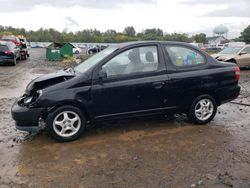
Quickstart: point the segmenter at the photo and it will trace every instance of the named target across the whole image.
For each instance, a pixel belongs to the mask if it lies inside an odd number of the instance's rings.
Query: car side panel
[[[171,107],[166,104],[167,96],[169,92],[168,87],[168,78],[164,71],[164,73],[157,75],[147,77],[128,80],[118,81],[107,83],[97,83],[92,85],[92,97],[94,106],[93,110],[96,117],[97,118],[112,116],[124,116],[127,114],[137,113],[144,112],[151,112],[162,111],[166,107]],[[158,86],[157,83],[162,83],[163,85]]]
[[[233,99],[239,95],[239,89],[238,82],[235,77],[235,65],[230,63],[220,63],[215,60],[211,57],[203,53],[206,59],[206,64],[183,69],[181,68],[176,68],[172,63],[167,53],[165,51],[165,56],[167,67],[168,74],[169,78],[169,87],[172,89],[171,96],[168,98],[171,99],[171,105],[177,105],[178,108],[185,112],[197,97],[204,94],[209,94],[216,99],[218,106],[225,101]],[[222,89],[228,90],[229,94],[227,95],[223,95]]]
[[[244,54],[242,55],[238,55],[237,58],[237,64],[241,67],[243,67],[250,66],[250,54]]]

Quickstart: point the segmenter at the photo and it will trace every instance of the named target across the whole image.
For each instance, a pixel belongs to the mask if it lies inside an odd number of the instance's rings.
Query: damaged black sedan
[[[12,107],[12,116],[16,123],[16,128],[20,130],[32,132],[47,129],[50,135],[59,141],[71,141],[80,137],[87,126],[93,125],[95,122],[114,119],[129,118],[140,116],[160,114],[186,113],[189,119],[196,124],[205,124],[211,121],[214,117],[217,111],[217,106],[234,99],[239,95],[240,89],[238,85],[239,75],[239,68],[233,64],[219,62],[200,50],[186,43],[149,41],[145,42],[137,42],[127,43],[111,46],[85,61],[74,68],[67,69],[39,77],[29,83],[26,89],[25,94],[16,101]]]

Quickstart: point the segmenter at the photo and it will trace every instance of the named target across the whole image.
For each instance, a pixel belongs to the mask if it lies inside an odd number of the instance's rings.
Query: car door
[[[164,92],[168,79],[166,72],[165,64],[164,64],[161,50],[159,50],[159,46],[155,44],[156,45],[144,46],[139,46],[126,49],[120,52],[110,59],[108,60],[95,70],[92,87],[91,92],[93,104],[93,110],[96,119],[105,118],[114,118],[122,116],[140,115],[147,113],[158,113],[163,110],[166,96]],[[97,77],[100,72],[105,72],[106,78],[101,79]]]
[[[238,60],[240,67],[249,66],[250,66],[250,47],[246,47],[240,52],[243,52],[247,54],[242,54],[238,56]]]
[[[184,109],[189,106],[193,99],[198,95],[206,92],[207,88],[212,89],[216,87],[216,83],[213,76],[207,74],[207,67],[209,66],[206,62],[206,57],[196,49],[189,47],[191,46],[178,45],[174,44],[172,45],[164,45],[164,49],[167,66],[167,70],[169,78],[169,88],[172,92],[168,96],[171,103],[168,105],[175,105],[179,108],[183,108]]]

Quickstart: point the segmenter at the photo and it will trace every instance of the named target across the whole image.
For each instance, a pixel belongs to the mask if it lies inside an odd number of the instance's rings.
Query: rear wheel
[[[23,55],[22,58],[24,60],[28,59],[27,58],[27,55]]]
[[[212,97],[209,95],[201,95],[195,99],[190,108],[188,116],[191,121],[196,124],[205,124],[211,121],[214,117],[217,111],[217,106],[216,102],[213,97]]]
[[[17,60],[15,56],[11,65],[15,66],[17,62]]]
[[[80,109],[77,108],[72,106],[62,106],[57,109],[50,114],[49,115],[47,119],[47,126],[49,134],[55,139],[61,142],[66,142],[75,140],[79,138],[82,134],[83,133],[86,126],[86,120]]]

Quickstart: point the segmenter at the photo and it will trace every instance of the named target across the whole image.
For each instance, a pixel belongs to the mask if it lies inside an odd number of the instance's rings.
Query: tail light
[[[240,69],[237,65],[235,68],[235,72],[236,80],[239,80],[240,78]]]
[[[7,49],[4,53],[8,55],[12,54],[12,51],[8,50]]]

